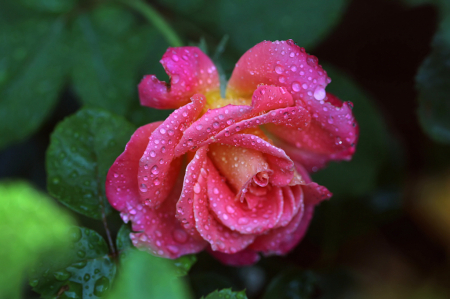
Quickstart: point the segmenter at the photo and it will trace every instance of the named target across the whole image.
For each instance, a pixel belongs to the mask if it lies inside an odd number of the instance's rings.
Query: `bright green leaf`
[[[123,261],[121,271],[115,286],[107,298],[110,299],[121,299],[125,298],[136,299],[144,298],[161,299],[171,298],[172,299],[180,299],[191,298],[187,286],[184,281],[176,277],[176,271],[174,266],[169,260],[153,256],[147,253],[135,250],[131,252],[129,257]]]
[[[275,277],[270,283],[267,288],[267,289],[262,298],[265,299],[305,299],[312,298],[315,289],[316,279],[314,275],[310,272],[304,271],[297,269],[289,269],[284,271]]]
[[[326,186],[336,196],[342,197],[350,195],[359,196],[367,194],[373,191],[376,186],[378,176],[384,164],[388,160],[389,154],[389,137],[387,128],[380,112],[371,99],[354,83],[352,79],[339,70],[328,65],[323,66],[327,71],[332,81],[327,88],[328,91],[338,96],[341,100],[353,102],[354,106],[353,112],[359,125],[360,135],[355,154],[350,162],[330,163],[328,167],[313,175],[313,179],[322,185]]]
[[[40,293],[45,298],[52,298],[58,293],[64,293],[58,298],[97,298],[102,297],[109,288],[115,276],[116,270],[116,265],[108,255],[108,246],[102,237],[94,231],[86,228],[72,227],[66,235],[71,239],[72,244],[70,250],[65,253],[64,258],[59,259],[47,258],[33,271],[30,280],[30,284],[36,292]]]
[[[217,290],[209,294],[205,297],[201,297],[204,299],[247,299],[247,297],[245,291],[245,290],[237,292],[235,292],[230,289],[223,289],[219,291]]]
[[[104,192],[105,181],[107,172],[111,165],[124,149],[124,148],[136,128],[123,118],[98,109],[84,109],[67,118],[59,124],[51,136],[51,140],[46,159],[48,182],[47,186],[50,193],[63,203],[74,210],[87,216],[98,219],[102,218],[102,213],[107,214],[111,209]]]
[[[20,141],[35,131],[50,113],[56,104],[58,95],[64,83],[68,69],[67,54],[67,37],[64,30],[65,22],[63,18],[53,19],[39,18],[34,16],[24,17],[4,3],[0,3],[0,117],[2,124],[0,128],[0,149],[12,143]]]
[[[75,21],[72,31],[73,48],[71,54],[73,61],[72,81],[76,92],[83,103],[90,106],[103,108],[121,115],[125,115],[130,107],[130,102],[137,101],[137,85],[139,81],[138,70],[147,51],[153,34],[153,28],[146,26],[138,26],[135,16],[130,12],[112,4],[106,4],[88,13],[81,13]]]
[[[59,256],[70,245],[66,241],[67,230],[72,224],[72,219],[61,209],[57,206],[53,200],[35,189],[26,182],[0,182],[0,197],[2,201],[0,208],[0,264],[3,269],[0,273],[0,298],[19,298],[21,286],[24,279],[25,271],[32,266],[45,255]]]

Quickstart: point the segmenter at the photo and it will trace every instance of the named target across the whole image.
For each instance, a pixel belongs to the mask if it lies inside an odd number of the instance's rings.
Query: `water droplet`
[[[86,254],[86,252],[82,250],[80,250],[77,252],[77,256],[81,258],[84,258]]]
[[[250,221],[247,219],[248,218],[242,217],[238,219],[238,223],[242,225],[242,224],[246,224]]]
[[[219,128],[219,123],[218,122],[214,122],[213,125],[213,126],[215,129]]]
[[[160,181],[158,178],[156,178],[153,180],[153,184],[156,186],[160,185],[161,182]]]
[[[119,176],[119,174],[118,173],[114,173],[114,178],[120,177]]]
[[[199,184],[200,183],[196,183],[193,189],[195,193],[199,194],[201,192],[201,188]]]
[[[83,281],[87,281],[86,282],[90,280],[90,274],[86,273],[83,278],[85,280]]]
[[[31,287],[35,287],[39,284],[39,280],[37,279],[33,279],[35,280],[31,280],[29,283]]]
[[[300,91],[301,87],[300,89],[300,84],[298,82],[294,81],[292,84],[292,87],[293,91],[297,92]]]
[[[317,86],[314,92],[314,98],[319,101],[324,99],[326,95],[325,89],[321,86]]]
[[[106,277],[101,277],[95,282],[94,286],[94,290],[93,292],[95,296],[100,297],[104,294],[106,290],[108,290],[110,283],[108,278]]]
[[[174,54],[173,53],[172,58],[176,63],[179,59],[179,58],[176,54]]]
[[[276,65],[275,68],[275,72],[278,74],[282,74],[284,69],[283,66],[280,65]]]
[[[200,124],[198,124],[196,127],[197,130],[200,130],[204,127]]]
[[[150,153],[151,158],[152,157],[155,157],[156,155],[156,153],[152,150]]]
[[[179,82],[179,78],[180,79],[178,75],[173,75],[171,79],[171,84],[175,84]]]
[[[81,230],[77,227],[74,227],[70,229],[70,235],[72,239],[72,241],[76,242],[80,240],[82,236],[82,234]]]
[[[286,79],[284,76],[279,76],[279,79],[278,79],[280,83],[285,83]]]
[[[68,280],[71,276],[71,273],[66,270],[62,270],[54,273],[55,280],[56,279],[60,281],[64,281]]]
[[[146,191],[147,193],[148,189],[146,185],[147,184],[141,184],[139,188],[141,192],[145,193]]]
[[[214,188],[213,191],[214,194],[219,194],[219,192],[218,188]]]
[[[154,165],[151,170],[152,174],[156,174],[155,175],[159,173],[159,170],[157,165]]]
[[[167,131],[163,128],[162,128],[158,131],[162,134],[165,134],[166,132]]]
[[[232,214],[236,211],[235,210],[232,206],[228,205],[226,208],[227,212],[231,214]]]

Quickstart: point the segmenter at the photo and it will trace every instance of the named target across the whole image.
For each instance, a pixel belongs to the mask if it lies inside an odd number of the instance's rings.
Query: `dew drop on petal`
[[[300,91],[301,87],[300,89],[300,84],[298,82],[294,81],[292,84],[292,87],[293,91],[297,92]]]
[[[145,192],[144,193],[148,191],[148,189],[146,185],[147,184],[141,184],[139,188],[141,192]]]
[[[319,101],[324,99],[326,95],[325,89],[321,86],[317,86],[314,92],[314,98]]]
[[[156,165],[154,165],[151,170],[152,173],[154,174],[158,174],[159,172],[158,166]]]

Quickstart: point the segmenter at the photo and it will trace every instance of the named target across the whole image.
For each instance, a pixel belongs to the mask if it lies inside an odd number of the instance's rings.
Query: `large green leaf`
[[[127,259],[123,260],[121,271],[115,286],[107,299],[121,299],[125,298],[136,299],[144,298],[161,299],[171,298],[172,299],[183,299],[190,298],[189,290],[183,280],[176,278],[176,271],[173,265],[169,260],[153,256],[147,253],[138,251],[132,251]]]
[[[97,109],[83,109],[74,115],[67,118],[59,124],[51,136],[51,142],[47,154],[46,161],[48,180],[47,185],[49,192],[63,203],[74,210],[87,216],[100,219],[103,212],[105,216],[111,209],[104,192],[105,179],[108,170],[116,158],[120,155],[135,129],[135,127],[122,118],[105,111]]]
[[[230,289],[222,289],[221,291],[217,290],[209,294],[205,297],[202,297],[202,299],[247,299],[247,297],[245,293],[245,290],[237,292],[235,292]]]
[[[54,298],[55,294],[60,294],[59,298],[98,298],[103,296],[115,277],[116,270],[116,266],[108,254],[108,246],[102,237],[94,231],[86,228],[72,227],[70,231],[66,232],[66,239],[68,235],[72,242],[71,249],[65,253],[64,258],[58,259],[44,259],[42,263],[33,271],[30,280],[30,284],[36,292],[40,293],[45,298]]]
[[[323,69],[326,69],[332,81],[327,88],[328,91],[338,96],[341,100],[353,102],[354,106],[353,112],[359,125],[360,135],[355,154],[350,162],[332,163],[326,168],[313,175],[314,180],[328,188],[335,196],[342,197],[351,195],[356,196],[366,195],[373,191],[376,186],[377,180],[383,165],[387,162],[389,155],[389,138],[388,131],[381,114],[371,98],[367,95],[344,73],[329,65],[325,65]]]
[[[137,85],[139,81],[138,70],[147,51],[153,35],[153,29],[148,26],[139,26],[134,15],[120,7],[112,4],[105,4],[88,13],[81,13],[75,21],[72,30],[72,37],[73,45],[71,54],[73,62],[72,77],[74,88],[83,103],[91,106],[103,108],[122,115],[128,111],[131,101],[137,101]]]
[[[265,299],[304,299],[313,298],[315,287],[316,289],[316,277],[311,272],[303,271],[299,269],[292,268],[284,271],[278,275],[271,281],[266,290],[262,298]]]
[[[46,12],[59,13],[68,12],[73,9],[79,0],[24,0],[17,1],[25,7],[30,8],[36,11],[41,12]]]
[[[35,16],[23,15],[6,2],[1,2],[0,7],[0,117],[2,125],[0,127],[0,149],[12,143],[20,141],[36,130],[49,114],[56,103],[58,95],[64,83],[67,71],[67,37],[64,28],[66,22],[63,18],[51,19]]]
[[[345,0],[337,0],[333,1],[323,0],[283,1],[238,0],[203,1],[203,3],[197,0],[188,1],[195,10],[182,11],[177,4],[167,0],[159,0],[159,1],[182,14],[192,22],[214,31],[215,35],[219,37],[229,33],[230,39],[230,45],[242,53],[261,41],[266,40],[294,39],[303,47],[311,48],[325,37],[339,20],[346,8],[349,1]]]
[[[0,272],[0,298],[19,298],[22,283],[24,279],[24,270],[31,267],[45,255],[59,256],[70,245],[66,241],[67,230],[72,224],[72,219],[47,196],[39,192],[27,183],[23,182],[0,182],[0,197],[2,201],[0,208],[0,264],[2,268]]]

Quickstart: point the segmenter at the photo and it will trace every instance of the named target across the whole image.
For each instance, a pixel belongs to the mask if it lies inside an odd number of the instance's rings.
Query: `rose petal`
[[[197,253],[203,250],[207,244],[204,240],[191,237],[182,227],[181,223],[175,218],[175,207],[181,191],[182,182],[181,176],[177,183],[168,197],[161,205],[158,209],[151,208],[143,205],[139,205],[133,206],[127,213],[123,212],[132,222],[132,230],[137,232],[129,234],[134,246],[139,248],[150,251],[152,254],[168,258],[177,258],[183,255],[188,254]]]
[[[139,164],[139,158],[143,155],[148,143],[148,139],[151,134],[162,122],[154,122],[141,127],[136,130],[127,144],[123,153],[118,157],[109,170],[106,179],[105,191],[108,199],[111,204],[116,210],[123,211],[127,210],[127,203],[134,205],[141,204],[138,186],[137,175]]]
[[[252,114],[256,115],[259,113],[281,108],[289,107],[295,105],[291,95],[284,87],[280,87],[268,85],[259,85],[253,93],[252,98]]]
[[[312,153],[316,155],[325,156],[327,160],[349,160],[355,151],[355,146],[358,136],[358,128],[351,110],[352,105],[347,102],[338,104],[340,106],[334,106],[327,100],[332,99],[333,104],[340,100],[328,93],[323,104],[314,104],[321,106],[311,111],[312,115],[310,126],[301,131],[296,130],[283,125],[268,125],[267,129],[281,139],[308,153]]]
[[[211,60],[198,47],[179,47],[177,48],[169,48],[163,56],[162,60],[160,61],[170,78],[170,87],[164,82],[159,81],[154,75],[145,76],[139,85],[139,94],[142,105],[154,108],[163,109],[175,109],[188,103],[191,96],[197,93],[207,94],[210,93],[220,93],[219,88],[220,88],[219,77],[216,68]]]
[[[219,173],[214,167],[212,163],[208,163],[209,174],[207,183],[210,208],[221,222],[227,227],[232,230],[236,230],[242,234],[260,234],[269,230],[275,226],[279,220],[283,211],[283,196],[281,188],[274,187],[264,196],[259,197],[259,204],[254,208],[250,208],[244,203],[235,200],[235,193],[231,191],[226,183],[222,179]],[[246,197],[252,195],[247,193]]]
[[[205,102],[204,96],[197,94],[192,97],[192,102],[174,111],[151,135],[146,149],[139,162],[138,181],[139,191],[143,202],[152,207],[158,206],[166,197],[170,192],[179,172],[179,164],[173,163],[175,147],[182,135],[182,131],[198,116],[202,109]]]
[[[262,252],[266,255],[283,255],[287,253],[295,246],[296,246],[304,235],[311,219],[314,207],[313,205],[302,205],[301,208],[287,226],[282,227],[272,230],[267,234],[258,236],[255,240],[249,247],[250,249]]]
[[[175,150],[175,155],[180,156],[188,151],[197,148],[202,143],[236,121],[239,121],[245,118],[251,110],[251,106],[235,105],[228,105],[220,108],[209,110],[188,128],[187,128]]]
[[[302,186],[304,194],[305,200],[305,204],[309,204],[316,205],[322,201],[328,199],[332,197],[332,193],[325,187],[318,184],[312,181],[308,173],[304,167],[300,164],[296,162],[295,165],[297,172],[301,174],[302,178],[305,180],[305,184]]]
[[[226,253],[233,254],[244,249],[254,240],[255,236],[251,235],[244,235],[232,231],[227,227],[217,221],[211,213],[209,209],[209,203],[207,195],[207,181],[203,174],[200,173],[198,182],[194,187],[194,205],[193,203],[195,221],[197,230],[206,241],[210,243],[212,250]],[[204,177],[201,180],[200,177]]]
[[[309,172],[315,172],[324,167],[330,159],[330,155],[319,154],[302,149],[298,149],[293,145],[281,140],[282,139],[274,138],[274,144],[278,147],[282,148],[291,159],[297,163],[303,165],[305,169]]]
[[[226,265],[233,266],[246,266],[251,265],[259,261],[260,257],[258,253],[258,252],[249,249],[245,249],[234,254],[228,254],[217,251],[214,251],[209,248],[208,251],[210,254],[221,262]]]
[[[186,175],[185,173],[183,188],[178,202],[176,206],[176,218],[182,223],[185,230],[191,235],[196,238],[201,238],[195,227],[195,221],[193,209],[194,194],[194,188],[198,182],[199,177],[207,157],[207,147],[203,147],[196,152],[194,157],[186,167]]]
[[[302,205],[304,198],[302,187],[298,185],[290,187],[282,187],[283,193],[284,203],[283,208],[283,212],[280,219],[275,228],[287,226],[291,220],[292,220],[293,216],[297,214],[299,210]]]

